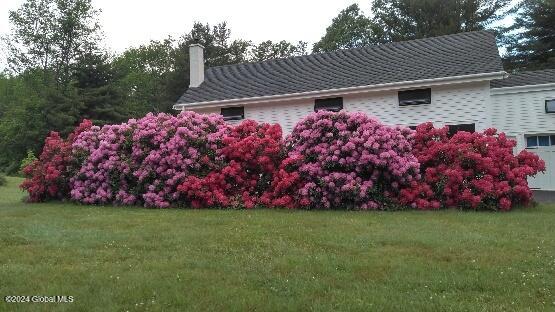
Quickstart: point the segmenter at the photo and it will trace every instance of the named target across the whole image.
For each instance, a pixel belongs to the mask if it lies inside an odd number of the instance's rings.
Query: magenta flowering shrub
[[[133,175],[138,181],[139,192],[146,206],[150,206],[164,208],[178,202],[180,195],[176,187],[189,175],[202,176],[217,168],[217,163],[222,161],[222,156],[216,154],[216,150],[222,146],[222,141],[228,126],[220,115],[203,115],[192,112],[183,112],[176,117],[164,114],[150,115],[138,121],[133,135],[132,158],[134,170]]]
[[[140,204],[150,207],[166,208],[179,202],[179,193],[176,188],[188,175],[204,175],[216,168],[221,157],[215,151],[221,147],[223,137],[228,128],[220,115],[203,115],[192,112],[184,112],[176,116],[165,114],[149,114],[138,120],[132,119],[122,125],[106,125],[102,129],[94,128],[81,134],[73,146],[73,151],[77,158],[83,158],[81,170],[71,181],[71,195],[74,200],[89,204],[99,204],[110,203],[127,205]]]
[[[457,207],[465,209],[509,210],[515,205],[528,203],[532,198],[532,193],[528,185],[527,178],[545,170],[545,163],[536,155],[524,150],[517,155],[512,154],[516,142],[507,138],[504,133],[499,133],[494,129],[488,129],[483,132],[470,133],[466,132],[459,132],[449,139],[447,127],[436,129],[430,122],[417,126],[414,148],[414,152],[422,166],[423,178],[419,181],[413,181],[410,186],[401,190],[401,203],[420,209],[438,209],[442,207]]]
[[[288,156],[280,168],[272,184],[273,192],[271,202],[273,206],[302,207],[317,209],[344,208],[377,209],[387,209],[396,203],[399,190],[419,178],[419,164],[412,152],[413,131],[407,128],[387,126],[362,113],[333,112],[321,111],[309,115],[297,124],[286,141]]]

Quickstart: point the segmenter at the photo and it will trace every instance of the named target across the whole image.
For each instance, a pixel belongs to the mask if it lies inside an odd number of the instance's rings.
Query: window
[[[537,136],[530,136],[532,137],[527,137],[526,139],[527,143],[527,147],[537,147],[538,145],[537,140]]]
[[[541,146],[550,146],[550,137],[548,136],[538,136],[538,145]]]
[[[342,97],[339,97],[335,98],[317,99],[315,100],[314,111],[316,112],[320,110],[325,110],[334,112],[338,112],[343,109],[343,99]]]
[[[221,108],[221,114],[223,117],[225,121],[229,121],[240,120],[244,119],[244,107],[228,107],[226,108]]]
[[[398,91],[399,105],[402,106],[414,105],[427,104],[431,104],[431,88],[426,89],[422,89],[402,91]]]
[[[448,125],[449,131],[448,136],[451,137],[456,133],[460,131],[464,131],[473,133],[474,131],[475,133],[475,124],[473,123],[471,124],[464,124],[452,125]]]
[[[555,146],[555,135],[537,135],[533,136],[527,136],[526,139],[526,147],[529,148],[542,147]]]
[[[552,100],[546,100],[545,103],[545,107],[546,113],[555,113],[555,99],[550,99]]]

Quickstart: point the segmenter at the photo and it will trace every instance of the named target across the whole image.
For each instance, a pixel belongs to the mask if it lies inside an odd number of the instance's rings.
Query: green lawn
[[[247,210],[153,210],[137,208],[82,206],[64,203],[28,204],[21,202],[22,193],[16,188],[20,179],[9,178],[8,185],[0,188],[0,295],[74,295],[74,304],[8,304],[0,301],[0,311],[37,310],[86,311],[179,311],[188,310],[251,311],[315,310],[404,311],[555,311],[555,205],[542,205],[506,213],[444,211],[438,212],[376,212]]]

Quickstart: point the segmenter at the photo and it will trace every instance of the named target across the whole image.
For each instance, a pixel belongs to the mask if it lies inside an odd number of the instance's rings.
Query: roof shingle
[[[286,94],[400,82],[477,74],[499,72],[503,70],[494,35],[487,31],[477,31],[409,41],[390,43],[374,46],[307,55],[259,62],[220,66],[206,69],[205,80],[198,88],[189,88],[176,104],[182,104]]]
[[[555,83],[555,69],[547,69],[543,70],[522,72],[510,75],[508,78],[504,79],[492,80],[491,85],[492,88],[497,88],[512,87],[530,85],[534,85],[551,83]]]

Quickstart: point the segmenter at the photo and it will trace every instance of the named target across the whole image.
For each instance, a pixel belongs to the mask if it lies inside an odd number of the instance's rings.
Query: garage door
[[[545,173],[539,174],[535,177],[529,179],[530,188],[546,190],[555,190],[555,135],[534,135],[532,136],[526,136],[527,150],[536,154],[545,161],[546,167]]]

